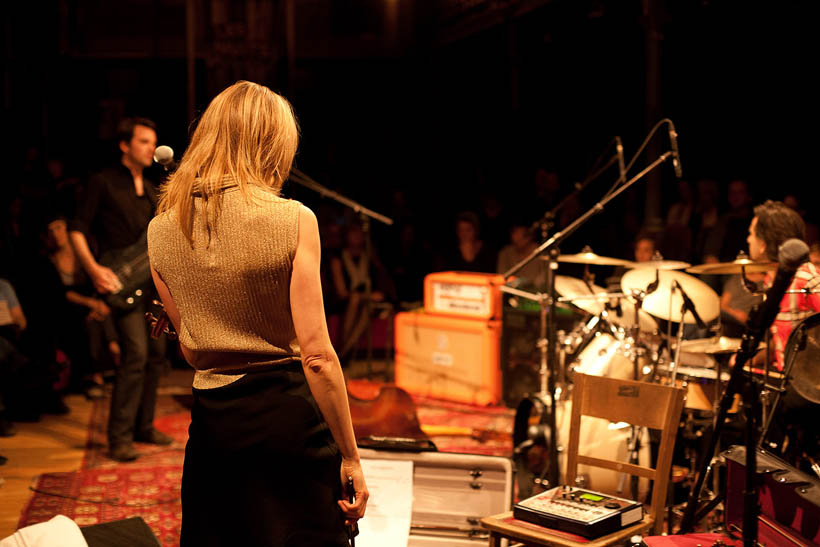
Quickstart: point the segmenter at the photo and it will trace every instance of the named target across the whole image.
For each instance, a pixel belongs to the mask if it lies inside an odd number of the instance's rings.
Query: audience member
[[[365,245],[365,235],[360,225],[351,224],[345,234],[345,245],[337,255],[331,258],[331,271],[336,299],[344,304],[344,311],[339,338],[343,342],[338,353],[341,360],[349,357],[367,328],[369,318],[367,316],[368,304],[395,301],[395,291],[384,267],[377,254],[373,251],[368,257]],[[370,303],[365,299],[368,287],[370,291]]]
[[[807,210],[803,207],[800,199],[796,193],[790,193],[785,196],[783,200],[784,204],[799,214],[804,220],[806,227],[805,241],[810,245],[816,242],[820,241],[820,229],[817,224],[814,223],[807,219]]]
[[[491,273],[495,271],[496,265],[496,258],[480,238],[480,225],[478,217],[475,213],[467,211],[459,214],[456,221],[456,245],[448,250],[438,259],[438,269],[445,271],[458,271]]]
[[[527,226],[521,223],[515,223],[509,230],[509,237],[510,243],[501,249],[498,256],[496,272],[501,274],[505,273],[532,253],[538,245],[532,237],[532,233]],[[520,286],[532,289],[544,289],[546,281],[546,271],[543,261],[537,258],[530,262],[515,274]]]
[[[423,284],[425,275],[432,271],[432,265],[430,259],[430,251],[420,239],[415,224],[411,222],[407,222],[398,226],[397,231],[398,240],[388,248],[388,266],[396,289],[397,297],[401,307],[407,309],[418,307],[423,299]]]
[[[694,216],[694,200],[690,182],[681,179],[678,184],[679,201],[671,205],[667,215],[665,228],[661,244],[663,256],[668,259],[690,261],[692,253],[692,231],[691,226]]]
[[[816,242],[811,244],[810,249],[810,261],[816,266],[820,266],[820,242]]]
[[[27,321],[12,285],[6,279],[0,279],[0,436],[12,436],[17,432],[6,416],[6,409],[3,402],[3,395],[12,385],[12,379],[25,363],[25,358],[20,354],[15,345],[20,333],[27,327]]]
[[[64,414],[69,410],[52,387],[56,379],[54,346],[32,332],[31,322],[21,306],[16,290],[7,280],[0,279],[0,402],[2,407],[0,421],[38,421],[42,413]]]
[[[655,243],[655,239],[649,232],[640,232],[636,237],[633,243],[633,260],[638,263],[651,261],[655,256],[656,248]],[[614,270],[611,276],[606,279],[607,287],[610,292],[620,292],[621,288],[620,283],[621,279],[628,269],[622,266],[618,266]]]
[[[707,239],[704,250],[704,261],[728,262],[734,260],[745,247],[745,243],[748,227],[753,217],[753,212],[751,206],[752,198],[746,182],[742,180],[732,180],[728,188],[728,197],[729,211],[722,215]]]
[[[692,226],[694,231],[693,240],[692,260],[697,263],[706,262],[705,250],[706,243],[719,220],[719,189],[716,181],[709,179],[700,179],[698,183],[697,202],[693,213]]]
[[[71,368],[70,373],[69,390],[84,393],[90,398],[98,398],[103,395],[102,362],[103,349],[96,346],[105,341],[106,350],[114,360],[118,360],[120,352],[110,308],[96,294],[93,285],[81,265],[68,238],[67,223],[64,217],[58,216],[47,224],[47,241],[50,261],[54,268],[65,296],[63,302],[54,304],[57,344],[68,356]]]

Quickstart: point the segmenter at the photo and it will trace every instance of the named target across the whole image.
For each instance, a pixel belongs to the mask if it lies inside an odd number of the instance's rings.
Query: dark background
[[[418,225],[433,245],[450,237],[454,216],[461,210],[478,208],[481,195],[500,198],[508,214],[532,219],[533,174],[539,165],[558,173],[564,192],[584,177],[615,134],[622,136],[628,160],[656,121],[669,116],[677,125],[684,176],[693,181],[705,177],[717,179],[723,191],[734,177],[748,180],[757,202],[798,192],[809,215],[815,215],[816,85],[816,10],[814,2],[514,0],[190,0],[195,14],[195,102],[189,106],[186,93],[186,0],[52,0],[8,3],[2,16],[4,39],[2,120],[5,136],[2,194],[6,201],[32,185],[48,159],[62,159],[66,175],[80,178],[117,158],[114,127],[122,115],[148,116],[159,123],[159,144],[169,144],[181,156],[195,117],[215,94],[238,79],[251,79],[283,93],[293,102],[303,132],[297,167],[321,183],[389,216],[395,212],[393,191],[404,190]],[[598,253],[624,255],[637,227],[657,225],[677,193],[671,165],[665,164],[648,179],[640,182],[564,245],[570,253],[599,240]],[[583,192],[585,206],[598,200],[617,175],[613,169]],[[645,165],[669,146],[662,131],[653,150],[635,165]],[[318,199],[290,184],[284,192],[319,208]],[[376,227],[377,242],[390,239],[389,228]],[[659,192],[645,203],[652,184]]]

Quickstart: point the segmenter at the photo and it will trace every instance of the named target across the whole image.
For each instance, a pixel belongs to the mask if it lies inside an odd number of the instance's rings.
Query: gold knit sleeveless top
[[[179,341],[193,351],[220,355],[218,359],[195,363],[194,387],[201,389],[217,387],[231,383],[246,373],[265,369],[300,358],[300,350],[292,322],[289,294],[292,266],[298,240],[299,202],[278,197],[272,191],[254,186],[247,187],[247,197],[235,186],[229,186],[222,191],[222,208],[214,228],[208,233],[202,214],[203,198],[194,197],[193,247],[186,239],[173,212],[162,213],[152,220],[148,229],[148,249],[150,262],[168,287],[180,314]]]

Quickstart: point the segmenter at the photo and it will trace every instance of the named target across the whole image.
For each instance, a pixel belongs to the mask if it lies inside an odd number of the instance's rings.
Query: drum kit
[[[574,372],[679,385],[686,389],[685,413],[679,436],[692,476],[702,428],[709,427],[710,417],[716,414],[724,386],[729,379],[728,360],[741,346],[741,339],[720,336],[720,298],[712,288],[692,274],[744,274],[774,271],[778,264],[753,262],[742,256],[735,261],[692,266],[685,262],[666,260],[656,254],[650,262],[634,262],[597,255],[586,247],[581,253],[557,256],[557,263],[584,264],[583,278],[555,275],[554,282],[557,305],[570,305],[581,317],[570,332],[557,332],[559,356],[555,373],[555,416],[559,459],[561,442],[568,438],[572,377]],[[549,412],[550,400],[536,393],[518,402],[514,428],[513,442],[519,477],[519,494],[524,497],[549,484],[545,479],[550,462],[545,449],[552,441],[543,416]],[[785,376],[766,372],[766,382],[778,396],[785,391],[782,379],[791,374],[793,388],[810,401],[820,402],[820,315],[804,330],[791,373],[785,370]],[[591,425],[586,448],[581,441],[582,450],[626,454],[633,463],[648,464],[648,435],[632,428],[603,421]],[[586,481],[581,486],[617,495],[624,494],[625,480],[591,468],[578,474]],[[626,270],[615,293],[595,284],[589,266],[616,266]],[[633,497],[644,494],[648,486],[634,480],[631,489]],[[696,326],[712,337],[684,340]],[[764,425],[768,426],[776,401],[764,416]],[[708,329],[705,324],[716,321],[718,326]]]

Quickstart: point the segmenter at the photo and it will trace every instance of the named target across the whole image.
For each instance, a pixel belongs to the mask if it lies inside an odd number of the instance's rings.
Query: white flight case
[[[409,547],[474,547],[488,544],[489,533],[480,526],[481,518],[510,510],[513,496],[513,468],[510,460],[504,457],[436,452],[401,452],[386,450],[360,449],[360,456],[365,459],[371,459],[413,461],[413,503]]]

